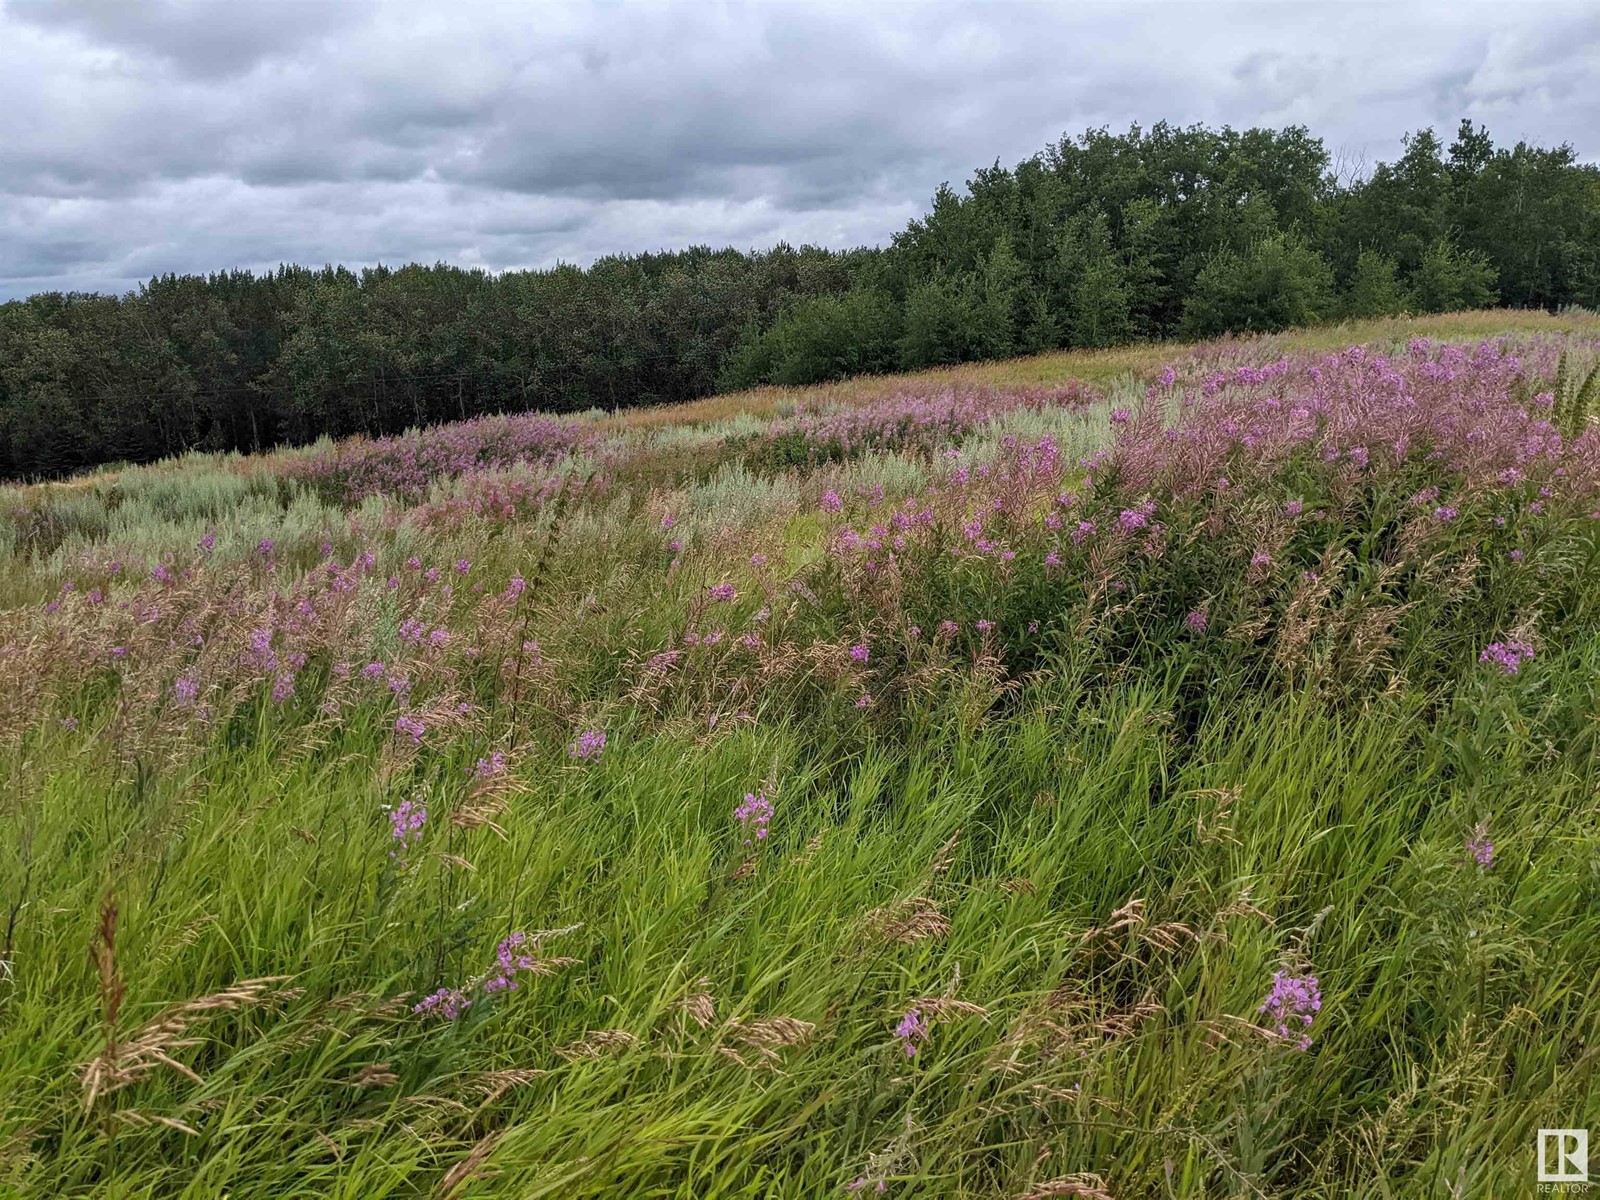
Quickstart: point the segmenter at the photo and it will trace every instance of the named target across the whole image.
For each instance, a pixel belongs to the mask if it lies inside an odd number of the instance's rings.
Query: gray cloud
[[[368,15],[365,0],[275,0],[261,4],[227,4],[225,13],[219,12],[220,5],[199,0],[148,0],[136,5],[120,0],[12,0],[6,10],[15,21],[80,35],[86,45],[116,50],[137,58],[151,57],[182,74],[205,80],[222,80],[248,72],[264,61],[286,56]]]
[[[997,159],[1007,164],[1085,126],[1142,123],[1306,124],[1349,161],[1392,156],[1404,131],[1431,124],[1448,132],[1462,115],[1486,122],[1500,140],[1570,141],[1588,159],[1600,151],[1600,13],[1590,5],[1418,3],[1327,6],[1237,3],[812,5],[541,5],[273,0],[263,4],[179,0],[131,6],[111,0],[0,0],[0,298],[46,288],[125,288],[154,272],[314,263],[441,259],[499,269],[704,242],[748,247],[809,240],[840,246],[884,241],[924,207],[935,186]]]

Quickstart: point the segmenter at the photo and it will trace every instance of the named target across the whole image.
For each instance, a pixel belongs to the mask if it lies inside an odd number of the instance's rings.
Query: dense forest
[[[188,449],[256,449],[331,435],[390,433],[431,422],[513,410],[571,411],[669,402],[760,383],[806,383],[853,374],[1140,339],[1273,329],[1333,318],[1483,306],[1600,307],[1600,168],[1579,162],[1571,147],[1495,146],[1486,130],[1464,121],[1448,148],[1431,130],[1409,136],[1398,161],[1343,175],[1309,131],[1158,126],[1069,137],[1013,168],[979,169],[962,193],[942,186],[928,211],[884,247],[843,251],[783,246],[759,253],[706,249],[601,259],[591,266],[493,274],[443,265],[162,276],[123,296],[47,293],[0,305],[0,475],[43,477],[115,460],[146,461]]]

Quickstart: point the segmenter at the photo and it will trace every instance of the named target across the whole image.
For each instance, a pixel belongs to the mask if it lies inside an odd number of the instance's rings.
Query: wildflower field
[[[1511,1196],[1533,1192],[1536,1129],[1600,1125],[1600,373],[1600,317],[1503,312],[1372,323],[1237,341],[1052,356],[802,391],[766,390],[620,416],[513,416],[253,457],[197,457],[0,493],[0,1195],[58,1197],[1296,1197]]]

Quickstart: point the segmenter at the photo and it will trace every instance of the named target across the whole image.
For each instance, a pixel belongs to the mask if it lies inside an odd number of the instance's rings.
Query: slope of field
[[[50,1197],[515,1196],[1494,1196],[1532,1191],[1536,1129],[1600,1126],[1600,829],[1595,808],[1600,677],[1600,318],[1480,312],[1216,343],[1062,355],[578,419],[523,415],[252,458],[194,458],[0,493],[0,1193]]]

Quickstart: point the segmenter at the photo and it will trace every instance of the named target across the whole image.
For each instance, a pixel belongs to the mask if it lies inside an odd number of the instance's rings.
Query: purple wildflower
[[[600,756],[605,747],[607,739],[606,732],[599,730],[588,730],[579,734],[569,748],[569,756],[575,760],[592,761]]]
[[[1155,504],[1142,504],[1134,509],[1124,509],[1117,516],[1117,525],[1128,533],[1133,533],[1134,530],[1140,530],[1150,523],[1150,512],[1154,512]]]
[[[744,801],[733,810],[733,816],[740,824],[746,846],[766,839],[769,834],[769,825],[774,812],[774,806],[764,789],[756,793],[746,793]]]
[[[851,646],[849,652],[851,658],[855,661],[860,663],[864,663],[868,661],[870,656],[870,650],[867,645],[858,643]]]
[[[419,719],[407,714],[403,714],[395,719],[394,728],[396,733],[407,735],[411,738],[414,745],[420,745],[426,730],[426,724]]]
[[[837,512],[842,509],[842,499],[836,491],[830,490],[822,494],[820,505],[824,511]]]
[[[1472,834],[1466,842],[1466,850],[1481,868],[1492,869],[1494,864],[1495,848],[1488,835],[1487,823],[1485,820],[1474,827]]]
[[[414,1013],[421,1014],[437,1010],[447,1020],[455,1022],[471,1004],[471,1000],[459,989],[451,988],[442,988],[424,998],[411,1008]]]
[[[1208,618],[1205,612],[1200,610],[1191,610],[1184,619],[1184,624],[1189,631],[1198,634],[1204,634],[1208,627]]]
[[[496,946],[494,963],[485,974],[459,988],[442,987],[413,1006],[412,1011],[419,1014],[434,1012],[453,1022],[473,1003],[469,994],[474,988],[486,995],[515,990],[519,987],[518,975],[525,972],[549,973],[550,967],[527,952],[537,948],[544,934],[532,935],[519,931],[509,935]]]
[[[1534,656],[1534,649],[1530,644],[1514,640],[1505,642],[1495,641],[1485,647],[1479,658],[1479,663],[1491,663],[1499,667],[1505,674],[1513,675],[1517,674],[1524,662],[1531,660]]]
[[[918,1008],[913,1007],[907,1010],[895,1030],[895,1036],[901,1040],[903,1051],[909,1059],[917,1055],[920,1043],[928,1038],[929,1026]]]
[[[710,587],[708,591],[711,599],[718,602],[730,602],[736,597],[736,590],[733,584],[725,582]]]
[[[484,993],[492,993],[503,990],[516,990],[519,985],[515,977],[519,971],[534,970],[537,961],[530,955],[517,953],[527,941],[527,934],[516,931],[503,940],[496,948],[496,963],[481,985]]]
[[[192,705],[198,697],[199,685],[193,677],[186,675],[178,677],[174,684],[174,693],[178,705],[186,707]]]
[[[1312,1040],[1309,1030],[1316,1015],[1322,1010],[1322,999],[1317,978],[1313,975],[1293,976],[1281,970],[1275,972],[1271,989],[1258,1009],[1259,1013],[1267,1015],[1273,1023],[1280,1038],[1294,1041],[1295,1049],[1308,1050]]]
[[[391,838],[395,845],[389,856],[404,864],[406,855],[421,839],[428,815],[425,804],[408,799],[402,802],[390,812]]]

